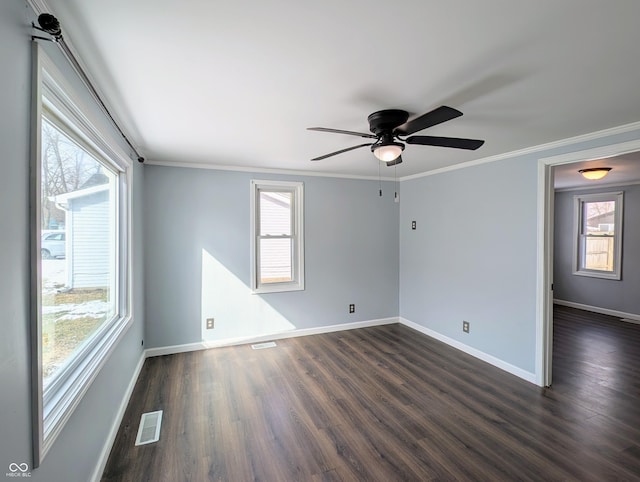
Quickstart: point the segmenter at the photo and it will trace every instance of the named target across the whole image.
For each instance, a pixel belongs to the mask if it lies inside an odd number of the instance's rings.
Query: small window
[[[252,270],[251,275],[253,291],[257,293],[300,290],[304,289],[303,232],[303,182],[251,181],[251,262]]]
[[[574,261],[574,274],[578,275],[620,280],[621,276],[622,224],[623,192],[574,196],[574,228],[575,238]]]

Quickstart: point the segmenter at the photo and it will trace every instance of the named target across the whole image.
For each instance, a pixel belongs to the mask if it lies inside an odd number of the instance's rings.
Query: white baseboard
[[[145,350],[145,356],[146,358],[158,356],[189,352],[194,351],[202,350],[208,348],[204,344],[204,342],[197,342],[193,343],[167,346],[154,348],[150,348]]]
[[[305,328],[254,336],[231,338],[222,340],[208,341],[202,341],[193,343],[145,349],[145,357],[151,357],[188,352],[221,347],[258,343],[275,340],[320,334],[389,324],[398,323],[399,319],[395,317],[370,320],[334,325],[330,325],[314,328]]]
[[[553,302],[558,305],[570,307],[606,315],[620,318],[622,321],[640,324],[640,315],[636,314],[623,312],[621,311],[598,307],[564,300],[554,299]]]
[[[130,399],[146,358],[145,353],[143,352],[135,369],[122,400],[119,408],[101,452],[94,472],[90,480],[96,482],[100,481],[108,460],[109,455],[115,440]]]
[[[536,373],[529,372],[486,353],[444,335],[404,318],[399,318],[400,323],[448,345],[505,371],[536,385]]]

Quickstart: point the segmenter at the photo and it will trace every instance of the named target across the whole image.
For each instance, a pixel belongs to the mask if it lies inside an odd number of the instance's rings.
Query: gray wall
[[[393,202],[393,183],[383,183],[384,197],[378,197],[378,182],[317,177],[278,176],[252,173],[150,166],[145,167],[145,240],[146,317],[148,347],[157,347],[276,333],[295,328],[301,329],[396,316],[398,312],[398,205]],[[301,180],[305,186],[305,271],[306,289],[302,291],[257,295],[249,294],[250,258],[250,221],[249,200],[251,179]],[[201,330],[205,316],[216,317],[216,328],[206,333]],[[356,314],[348,314],[349,303],[356,303]]]
[[[530,373],[535,373],[535,355],[537,255],[537,167],[539,159],[640,138],[640,131],[636,130],[527,155],[514,156],[508,159],[435,174],[403,182],[400,218],[400,316]],[[462,333],[462,320],[471,322],[470,334]],[[414,232],[410,228],[411,220],[416,220],[418,229]]]
[[[400,224],[401,308],[400,313],[402,317],[466,344],[530,372],[534,372],[536,235],[536,163],[511,160],[486,164],[403,182]],[[462,333],[462,320],[470,321],[470,334]],[[417,220],[417,230],[411,230],[411,220]]]
[[[32,461],[30,408],[31,400],[30,384],[29,255],[29,161],[31,50],[30,38],[33,13],[23,0],[0,1],[0,64],[3,68],[0,84],[2,112],[0,119],[0,154],[3,169],[0,208],[0,222],[6,231],[0,238],[0,263],[3,275],[0,279],[0,319],[3,331],[0,337],[0,459],[0,476],[8,471],[9,464],[26,462],[31,466]],[[40,467],[32,472],[31,480],[48,482],[69,481],[87,481],[92,474],[127,386],[141,355],[140,344],[143,332],[143,305],[137,302],[134,312],[134,323],[103,368]],[[139,221],[142,205],[142,169],[135,168],[135,185],[137,192],[134,200],[135,212],[134,225]],[[133,270],[137,282],[141,282],[141,237],[136,236],[135,247],[138,261]],[[141,297],[140,285],[135,285],[135,297]],[[51,50],[55,57],[55,46],[48,46]]]
[[[640,315],[640,185],[630,185],[580,191],[555,192],[554,258],[554,295],[556,299],[602,308]],[[622,266],[622,280],[600,279],[573,275],[573,224],[574,196],[579,194],[624,191],[623,209]]]

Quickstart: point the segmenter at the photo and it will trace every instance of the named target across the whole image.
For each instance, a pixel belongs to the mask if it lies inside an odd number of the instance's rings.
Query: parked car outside
[[[41,247],[41,259],[65,258],[66,248],[65,231],[53,231],[51,232],[46,232],[42,234]]]

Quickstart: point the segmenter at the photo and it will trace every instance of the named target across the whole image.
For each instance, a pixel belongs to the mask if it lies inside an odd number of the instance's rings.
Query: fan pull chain
[[[382,195],[381,178],[381,171],[380,162],[377,162],[378,168],[379,187],[379,197],[382,197],[383,193]]]
[[[394,179],[395,189],[394,198],[394,202],[398,203],[399,201],[398,187],[397,176],[397,165],[394,165]]]

